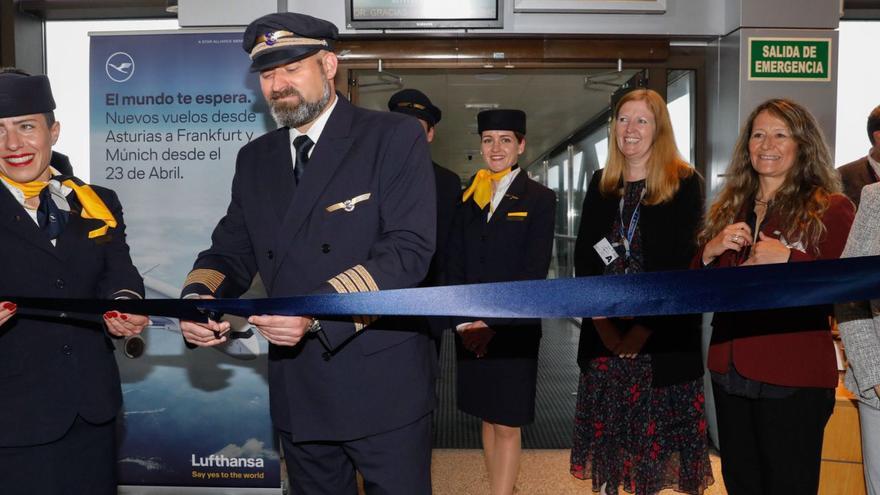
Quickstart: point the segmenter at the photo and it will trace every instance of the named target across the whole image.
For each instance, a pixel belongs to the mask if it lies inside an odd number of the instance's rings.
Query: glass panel
[[[573,192],[573,227],[571,235],[576,237],[581,217],[583,201],[590,181],[595,171],[603,168],[607,157],[608,129],[607,124],[599,127],[576,144],[575,148],[583,157],[582,165],[575,178],[577,187]]]
[[[837,87],[836,142],[834,149],[836,164],[842,165],[865,156],[872,144],[865,133],[867,117],[879,102],[877,96],[877,81],[880,81],[880,65],[875,60],[880,22],[876,21],[841,21],[839,27],[839,45]]]
[[[547,179],[545,185],[559,195],[560,187],[560,169],[559,165],[551,165],[547,171]]]
[[[695,117],[695,70],[675,70],[668,73],[667,103],[677,146],[683,158],[693,165],[695,159],[695,135],[694,131]]]
[[[566,201],[566,191],[569,161],[567,151],[563,151],[549,158],[548,187],[555,191],[557,198],[557,204],[555,232],[566,235],[568,230]]]
[[[594,148],[596,155],[597,169],[603,168],[607,160],[608,148],[608,138],[604,137],[599,141],[594,144]],[[604,130],[606,135],[608,134],[607,126]]]

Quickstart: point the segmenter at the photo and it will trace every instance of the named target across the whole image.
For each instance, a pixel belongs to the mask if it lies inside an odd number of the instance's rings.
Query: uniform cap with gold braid
[[[389,99],[388,106],[390,111],[402,113],[414,116],[426,122],[431,126],[436,125],[441,119],[442,113],[440,109],[434,105],[426,95],[417,89],[404,89],[396,93]]]
[[[250,56],[252,61],[250,72],[257,72],[299,60],[322,50],[332,50],[332,41],[338,39],[338,30],[335,25],[327,21],[303,14],[293,13],[273,13],[256,19],[247,28],[243,37],[242,47]]]

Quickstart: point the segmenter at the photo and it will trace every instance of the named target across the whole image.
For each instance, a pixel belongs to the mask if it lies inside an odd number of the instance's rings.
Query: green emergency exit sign
[[[749,38],[749,80],[819,81],[831,81],[831,38]]]

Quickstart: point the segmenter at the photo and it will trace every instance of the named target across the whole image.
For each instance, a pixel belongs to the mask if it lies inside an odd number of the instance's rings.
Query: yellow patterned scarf
[[[478,171],[472,183],[463,194],[462,199],[463,202],[467,201],[472,195],[475,202],[483,210],[491,201],[493,191],[491,183],[499,181],[504,177],[511,172],[512,168],[508,168],[502,171],[494,173],[487,169],[482,169]]]
[[[81,217],[88,219],[96,219],[104,222],[104,226],[89,232],[89,238],[94,238],[106,234],[107,229],[117,227],[117,222],[107,206],[90,186],[86,184],[81,185],[72,179],[66,179],[60,183],[73,190],[82,206]],[[0,173],[0,178],[12,186],[22,191],[27,199],[39,196],[42,191],[50,183],[42,181],[33,181],[26,183],[18,183]]]

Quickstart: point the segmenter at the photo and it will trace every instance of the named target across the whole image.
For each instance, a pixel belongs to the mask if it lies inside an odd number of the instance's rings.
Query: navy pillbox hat
[[[499,109],[495,110],[486,110],[481,112],[477,115],[478,125],[478,131],[481,135],[484,131],[491,130],[506,130],[515,132],[525,136],[526,132],[526,113],[520,110],[510,109]]]
[[[338,39],[338,29],[333,23],[307,15],[295,13],[272,13],[256,19],[247,27],[243,37],[242,47],[249,54],[252,61],[250,72],[257,72],[299,60],[322,50],[332,50],[332,41]]]
[[[0,73],[0,118],[43,113],[53,111],[56,107],[48,77],[41,75],[26,75],[13,72]]]
[[[402,113],[414,116],[425,121],[432,126],[436,125],[441,119],[442,113],[440,109],[434,105],[426,95],[420,91],[415,89],[405,89],[393,94],[388,103],[388,107],[390,111]]]

